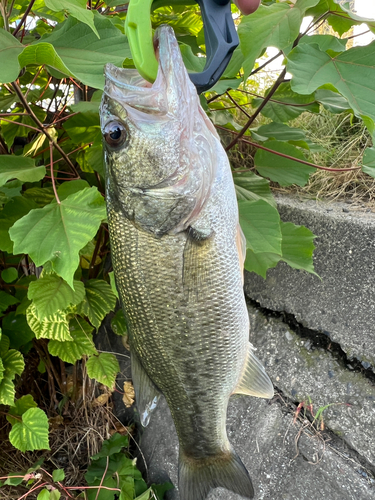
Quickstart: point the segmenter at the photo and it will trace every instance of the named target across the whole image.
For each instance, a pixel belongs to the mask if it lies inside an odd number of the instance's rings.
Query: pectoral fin
[[[254,354],[254,350],[250,343],[249,344],[247,358],[243,372],[239,382],[236,388],[233,392],[233,394],[243,394],[258,397],[269,399],[273,397],[274,393],[274,389],[271,381],[266,373],[262,364]]]
[[[151,414],[155,409],[161,394],[149,377],[140,362],[137,356],[134,352],[131,352],[131,366],[133,385],[135,390],[136,404],[140,416],[141,424],[145,427],[148,425]]]

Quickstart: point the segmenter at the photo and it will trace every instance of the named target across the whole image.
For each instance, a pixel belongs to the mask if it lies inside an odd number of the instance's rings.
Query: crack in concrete
[[[247,302],[260,311],[264,316],[281,319],[295,334],[302,338],[310,340],[311,344],[311,348],[322,349],[330,353],[334,359],[338,361],[341,366],[350,371],[360,373],[373,384],[375,385],[375,373],[372,367],[362,366],[365,364],[356,358],[349,358],[345,352],[341,347],[340,344],[332,341],[327,334],[310,329],[299,323],[293,314],[282,311],[276,311],[263,307],[256,301],[248,297],[246,297]]]
[[[356,473],[367,481],[370,485],[375,486],[375,467],[370,463],[352,447],[345,442],[330,429],[326,427],[322,432],[313,426],[316,421],[315,417],[308,410],[304,409],[298,413],[298,409],[301,402],[293,400],[284,394],[275,384],[274,386],[277,393],[269,404],[278,404],[283,412],[293,415],[299,422],[301,426],[306,419],[311,424],[307,427],[310,437],[315,434],[317,438],[322,443],[343,459],[354,464]],[[299,445],[297,441],[296,447]],[[301,431],[306,433],[306,430]]]

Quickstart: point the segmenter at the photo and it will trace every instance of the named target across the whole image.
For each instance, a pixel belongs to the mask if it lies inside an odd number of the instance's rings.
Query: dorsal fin
[[[233,392],[233,394],[243,394],[258,397],[269,399],[273,397],[274,393],[274,389],[270,379],[266,373],[262,364],[254,354],[254,348],[249,342],[247,358],[242,375],[236,388]]]

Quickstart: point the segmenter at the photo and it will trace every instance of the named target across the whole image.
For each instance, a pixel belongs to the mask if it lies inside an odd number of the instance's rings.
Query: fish
[[[155,83],[146,82],[134,69],[123,69],[110,64],[105,65],[105,86],[100,110],[105,156],[107,215],[115,279],[128,327],[132,374],[137,406],[142,425],[147,425],[161,395],[165,397],[172,415],[179,441],[178,487],[181,500],[205,500],[211,489],[222,487],[248,498],[253,498],[254,490],[248,471],[228,440],[226,429],[226,416],[229,398],[233,393],[268,398],[274,397],[273,386],[249,341],[249,321],[243,289],[243,269],[247,243],[240,228],[237,203],[230,165],[215,128],[202,108],[195,88],[189,79],[173,29],[163,24],[155,33],[154,43],[159,65]]]

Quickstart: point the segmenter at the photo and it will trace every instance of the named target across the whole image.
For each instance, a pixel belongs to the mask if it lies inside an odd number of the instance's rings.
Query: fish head
[[[142,78],[136,70],[118,68],[110,63],[105,66],[106,80],[101,108],[101,124],[105,153],[107,189],[128,218],[132,219],[136,225],[158,236],[171,232],[175,233],[186,229],[197,216],[208,199],[216,168],[216,144],[218,137],[213,126],[202,109],[196,90],[189,77],[183,62],[180,50],[172,28],[164,24],[156,31],[154,43],[159,65],[156,81],[151,84]]]

